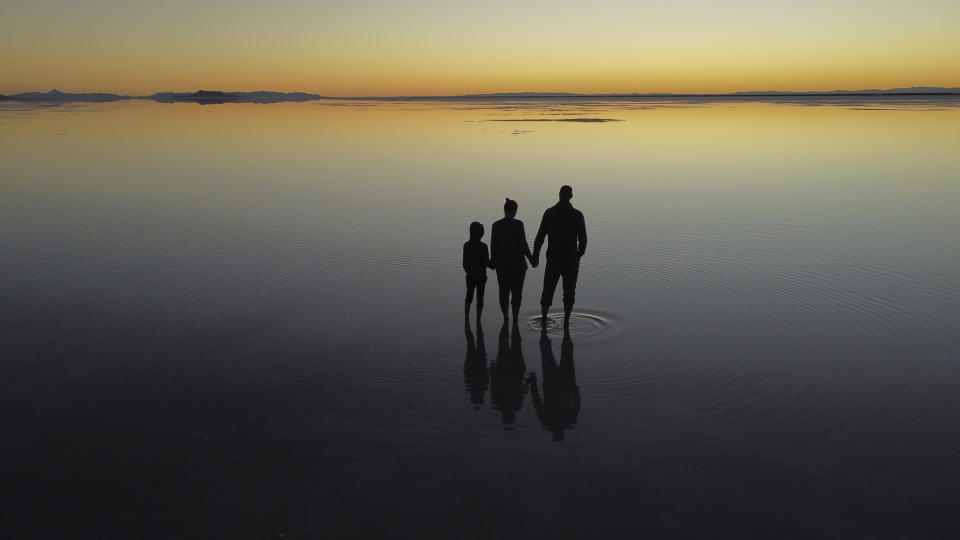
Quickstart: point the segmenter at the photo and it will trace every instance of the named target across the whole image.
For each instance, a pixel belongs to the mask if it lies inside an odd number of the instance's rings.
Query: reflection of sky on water
[[[563,533],[549,518],[570,511],[616,528],[635,526],[635,513],[617,511],[617,501],[647,502],[658,514],[650,529],[712,534],[728,515],[742,525],[762,511],[810,532],[811,523],[856,523],[856,530],[916,531],[926,525],[885,520],[905,507],[929,509],[931,528],[956,504],[944,484],[957,476],[960,327],[960,236],[956,216],[960,137],[957,109],[850,110],[849,103],[813,107],[743,102],[630,107],[613,104],[480,105],[409,103],[174,105],[128,102],[113,106],[0,107],[0,254],[6,272],[0,288],[4,420],[22,471],[5,480],[19,486],[93,471],[62,489],[74,500],[129,511],[128,503],[94,481],[103,470],[122,494],[148,484],[147,505],[184,513],[224,501],[258,531],[274,516],[300,515],[305,500],[328,527],[347,526],[390,508],[401,512],[413,531],[427,530],[468,503],[501,505],[496,523]],[[486,291],[485,335],[465,336],[469,356],[485,338],[486,361],[495,362],[501,335],[508,339],[488,389],[483,365],[465,366],[460,253],[471,220],[489,224],[500,216],[504,197],[516,199],[529,236],[564,182],[574,186],[574,204],[585,212],[590,241],[581,269],[573,337],[577,377],[554,393],[543,373],[565,354],[554,322],[549,329],[553,349],[541,347],[534,317],[543,268],[528,271],[520,332],[500,334],[493,273]],[[540,122],[521,137],[489,119],[557,117],[620,118],[606,123]],[[40,503],[16,508],[28,514],[50,508],[50,493],[28,492]],[[789,507],[815,510],[818,520],[782,517]],[[566,494],[534,508],[544,492]],[[441,510],[441,517],[418,517],[427,506]],[[536,380],[539,403],[525,393]]]

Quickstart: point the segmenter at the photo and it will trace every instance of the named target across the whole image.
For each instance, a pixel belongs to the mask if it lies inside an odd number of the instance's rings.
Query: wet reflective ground
[[[132,102],[51,107],[2,104],[0,124],[0,421],[4,427],[2,513],[17,538],[524,537],[952,538],[960,464],[960,335],[959,108],[921,101],[898,104],[632,103],[316,103],[210,106]],[[469,222],[498,220],[504,197],[516,199],[531,242],[541,214],[564,182],[572,185],[589,232],[570,335],[565,338],[555,312],[543,334],[536,318],[544,266],[528,270],[519,325],[502,325],[491,271],[482,323],[463,319],[461,253]],[[550,119],[601,118],[617,122],[546,122]]]

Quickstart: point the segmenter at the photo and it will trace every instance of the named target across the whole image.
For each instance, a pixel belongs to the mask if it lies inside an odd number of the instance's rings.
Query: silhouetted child
[[[469,228],[470,240],[463,245],[463,267],[466,274],[466,282],[465,317],[469,317],[469,309],[474,297],[474,290],[476,290],[477,306],[477,314],[478,320],[482,312],[484,291],[487,279],[486,270],[490,265],[488,246],[480,240],[484,234],[484,226],[478,222],[472,222]]]

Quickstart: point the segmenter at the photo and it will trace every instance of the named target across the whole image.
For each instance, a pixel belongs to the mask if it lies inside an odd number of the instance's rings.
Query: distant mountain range
[[[128,100],[151,100],[164,103],[189,102],[204,104],[237,103],[263,103],[298,102],[324,99],[324,96],[299,92],[288,93],[264,91],[252,92],[229,92],[201,90],[191,93],[181,93],[167,92],[157,93],[147,96],[135,96],[106,93],[66,93],[55,89],[45,93],[37,92],[28,92],[4,96],[0,95],[0,100],[8,100],[26,102],[37,102],[58,103],[77,102],[100,103]]]
[[[889,96],[908,95],[960,95],[960,87],[947,88],[943,87],[922,87],[883,89],[841,90],[818,92],[779,91],[772,90],[762,91],[749,91],[725,93],[614,93],[598,94],[535,92],[472,94],[460,96],[437,96],[444,98],[478,98],[485,99],[508,98],[637,98],[649,97],[658,98],[717,97],[738,97],[742,96],[759,97],[784,96],[839,96],[854,95],[872,96],[883,95]],[[386,98],[390,99],[404,99],[402,98]]]
[[[15,94],[6,97],[10,100],[25,102],[91,102],[95,103],[110,102],[126,99],[130,99],[130,97],[107,93],[65,93],[55,89],[46,93],[36,92],[30,92]]]
[[[151,100],[163,103],[192,102],[201,104],[298,102],[318,100],[384,100],[388,101],[409,100],[452,100],[543,99],[614,98],[627,99],[650,98],[773,98],[867,96],[960,96],[960,88],[928,87],[893,88],[892,89],[840,90],[826,92],[754,91],[717,94],[631,93],[588,94],[559,92],[529,92],[470,94],[450,96],[337,97],[298,92],[287,93],[266,91],[248,92],[230,92],[201,90],[191,93],[160,92],[147,96],[135,96],[106,93],[66,93],[55,89],[48,92],[28,92],[9,95],[0,95],[0,101],[61,103],[74,102],[101,103],[128,100]]]
[[[195,102],[205,104],[234,102],[245,103],[267,103],[311,101],[324,98],[324,96],[300,92],[287,93],[266,91],[250,92],[227,92],[202,90],[192,93],[179,93],[165,92],[143,97],[142,99],[149,99],[160,102]]]

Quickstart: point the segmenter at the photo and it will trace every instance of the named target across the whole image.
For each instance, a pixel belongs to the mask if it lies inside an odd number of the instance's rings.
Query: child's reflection
[[[470,400],[477,410],[484,402],[484,396],[489,384],[489,378],[487,364],[487,357],[482,326],[478,319],[476,341],[468,320],[465,326],[465,332],[467,344],[466,358],[463,366],[465,387],[470,394]]]

